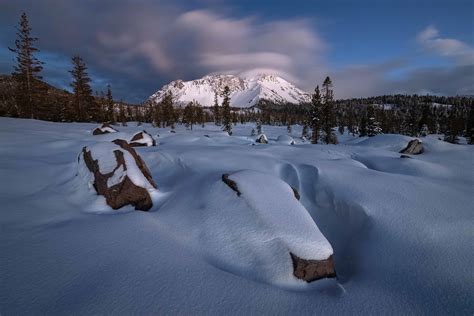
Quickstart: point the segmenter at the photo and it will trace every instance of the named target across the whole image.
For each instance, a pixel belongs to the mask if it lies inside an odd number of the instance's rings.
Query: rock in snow
[[[265,134],[261,134],[257,137],[256,141],[257,143],[268,144],[268,139]]]
[[[255,226],[255,230],[259,228],[266,237],[261,240],[256,239],[252,242],[259,244],[249,251],[255,251],[256,260],[267,265],[267,269],[282,269],[282,267],[289,267],[294,277],[309,282],[324,278],[331,278],[336,276],[332,255],[333,253],[332,247],[311,218],[308,212],[298,200],[297,191],[280,179],[267,174],[248,170],[243,170],[230,175],[223,175],[224,182],[234,191],[239,192],[236,198],[244,200],[246,205],[255,215],[255,222],[246,223],[247,228]],[[275,282],[286,274],[282,271],[280,276],[275,276]],[[277,268],[272,268],[273,265],[281,265]],[[236,210],[236,217],[241,212]],[[238,245],[240,240],[234,240]],[[227,245],[231,248],[237,245]],[[233,222],[231,217],[229,223]],[[265,233],[267,229],[271,230]]]
[[[130,141],[130,146],[134,147],[145,146],[149,147],[152,146],[156,146],[156,142],[151,135],[144,130],[145,131],[139,132],[134,134]]]
[[[293,263],[294,275],[298,278],[310,282],[323,278],[327,278],[336,277],[336,273],[334,267],[333,256],[331,255],[328,259],[324,260],[308,260],[300,258],[294,254],[290,252],[290,255]]]
[[[408,145],[403,149],[399,152],[403,154],[408,154],[415,155],[423,153],[424,149],[423,144],[420,140],[416,139],[412,139],[414,140],[409,141]]]
[[[107,123],[103,123],[100,127],[94,129],[93,131],[93,135],[100,135],[110,133],[118,132],[117,130],[112,127]]]
[[[96,191],[100,195],[104,196],[108,205],[114,209],[118,209],[126,205],[132,205],[137,210],[148,211],[152,206],[152,202],[150,193],[156,190],[156,185],[152,178],[149,170],[144,162],[136,152],[125,140],[118,139],[111,142],[101,142],[90,146],[84,147],[79,157],[79,173]]]

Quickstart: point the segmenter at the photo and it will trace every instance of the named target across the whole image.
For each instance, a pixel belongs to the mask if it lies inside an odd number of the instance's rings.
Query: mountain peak
[[[156,103],[160,102],[166,93],[171,92],[173,95],[176,103],[182,105],[190,102],[195,101],[206,107],[213,106],[215,93],[217,92],[219,105],[222,101],[220,95],[225,86],[229,86],[231,93],[231,106],[235,107],[246,108],[254,106],[261,100],[266,100],[277,103],[291,103],[296,104],[309,101],[309,94],[299,89],[295,86],[284,79],[274,74],[265,73],[261,73],[245,79],[235,75],[225,74],[208,74],[201,78],[190,81],[176,80],[164,86],[148,99]]]

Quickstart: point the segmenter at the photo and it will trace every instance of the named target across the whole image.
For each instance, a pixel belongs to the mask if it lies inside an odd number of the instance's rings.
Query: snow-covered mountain
[[[222,101],[220,94],[223,90],[225,86],[229,86],[231,93],[231,106],[235,107],[246,108],[254,106],[261,100],[266,100],[278,103],[292,103],[297,104],[303,102],[308,102],[310,98],[309,94],[299,89],[295,86],[282,78],[275,75],[265,74],[261,74],[255,77],[245,79],[234,75],[207,75],[200,79],[189,81],[176,80],[164,86],[149,98],[152,102],[160,102],[167,92],[171,91],[177,104],[185,104],[192,101],[196,101],[203,106],[213,106],[215,93],[218,92],[218,99],[219,105]]]

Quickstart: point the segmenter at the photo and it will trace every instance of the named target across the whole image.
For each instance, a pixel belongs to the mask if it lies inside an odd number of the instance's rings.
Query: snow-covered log
[[[137,210],[148,211],[152,206],[152,201],[150,193],[156,191],[157,187],[151,176],[151,174],[145,163],[132,147],[124,140],[118,139],[111,142],[100,142],[90,146],[84,147],[78,158],[79,168],[78,174],[88,182],[89,186],[94,188],[97,194],[104,196],[108,205],[114,209],[118,209],[126,205],[132,205]]]

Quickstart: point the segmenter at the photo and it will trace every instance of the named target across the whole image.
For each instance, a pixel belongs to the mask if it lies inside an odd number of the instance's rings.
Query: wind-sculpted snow
[[[411,138],[397,135],[383,135],[367,138],[338,135],[340,145],[313,145],[300,141],[301,126],[292,126],[293,146],[277,142],[278,135],[287,135],[286,127],[262,126],[270,143],[263,145],[255,144],[256,136],[250,137],[254,124],[234,126],[233,136],[224,135],[213,123],[188,130],[178,125],[175,133],[129,122],[127,127],[113,126],[120,132],[95,136],[90,133],[97,124],[73,123],[52,123],[30,120],[0,118],[0,314],[19,314],[303,314],[403,314],[472,314],[474,307],[472,273],[472,234],[474,227],[472,190],[474,183],[474,146],[451,144],[438,140],[439,134],[422,138],[425,152],[410,159],[400,158],[400,151]],[[149,212],[134,212],[132,206],[113,211],[77,177],[77,155],[83,147],[120,138],[127,140],[144,129],[154,136],[159,134],[160,146],[135,148],[150,170],[160,192]],[[322,279],[309,284],[294,278],[291,272],[291,261],[284,261],[280,249],[300,233],[306,235],[314,224],[332,247],[337,279]],[[278,204],[278,215],[283,213],[284,202],[297,211],[288,221],[304,228],[281,226],[283,217],[259,217],[271,214],[270,205]],[[261,179],[271,179],[278,193],[259,211]],[[220,179],[226,172],[236,183],[242,175],[240,197]],[[300,251],[317,251],[303,240]],[[247,201],[244,190],[259,188]],[[299,192],[300,200],[296,199],[291,187]],[[290,228],[289,235],[280,234]]]
[[[236,183],[240,195],[222,182],[218,176],[206,180],[200,179],[194,183],[189,183],[174,193],[169,202],[175,206],[169,209],[167,204],[159,211],[161,220],[171,226],[179,227],[178,231],[187,231],[186,236],[176,236],[194,250],[199,249],[210,263],[223,270],[255,280],[286,287],[306,288],[306,283],[294,276],[290,252],[303,259],[326,260],[333,254],[332,248],[307,211],[297,200],[291,187],[277,177],[256,171],[244,170],[229,175],[229,179]],[[197,195],[205,207],[190,208],[186,206],[194,202]],[[194,194],[182,195],[195,189]]]

